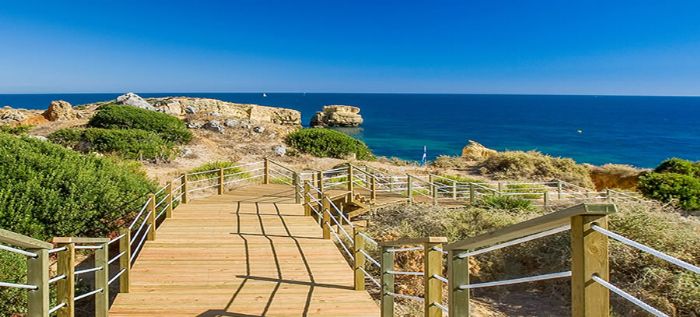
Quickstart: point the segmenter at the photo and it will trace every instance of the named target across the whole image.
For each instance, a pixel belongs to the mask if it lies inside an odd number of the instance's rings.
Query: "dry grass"
[[[558,179],[585,187],[589,188],[593,188],[593,183],[590,177],[588,169],[583,165],[577,164],[573,159],[567,158],[554,157],[534,151],[525,152],[521,151],[509,151],[505,152],[499,152],[487,158],[483,161],[479,163],[478,168],[482,175],[487,176],[494,179],[550,181],[554,179]]]

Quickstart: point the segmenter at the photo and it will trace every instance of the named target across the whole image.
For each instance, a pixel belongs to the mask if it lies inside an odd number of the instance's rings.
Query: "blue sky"
[[[372,1],[126,1],[24,1],[4,1],[0,9],[0,93],[105,92],[391,92],[575,94],[700,95],[700,1]]]

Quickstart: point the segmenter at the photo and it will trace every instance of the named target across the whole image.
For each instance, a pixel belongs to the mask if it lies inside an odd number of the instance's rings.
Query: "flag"
[[[427,155],[427,146],[424,146],[424,151],[422,156],[421,165],[421,166],[425,166],[426,165]]]

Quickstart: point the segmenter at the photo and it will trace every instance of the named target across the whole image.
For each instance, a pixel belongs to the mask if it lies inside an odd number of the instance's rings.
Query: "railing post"
[[[455,200],[457,199],[457,181],[453,180],[452,183],[452,199]]]
[[[311,214],[311,208],[310,203],[311,205],[310,189],[310,185],[308,181],[304,182],[304,215],[306,216],[310,216]]]
[[[131,230],[127,228],[120,229],[120,234],[125,235],[120,239],[119,252],[124,252],[119,261],[120,270],[125,270],[120,277],[119,284],[119,288],[121,293],[129,293],[130,285],[131,249],[130,247],[131,243]]]
[[[474,204],[475,202],[475,188],[474,183],[469,182],[469,198],[470,204]]]
[[[266,158],[264,160],[264,171],[263,180],[263,184],[269,184],[270,169],[269,166],[269,160],[270,159]]]
[[[394,252],[388,252],[389,246],[381,246],[381,271],[380,275],[381,283],[381,293],[380,316],[383,317],[394,317],[394,297],[388,293],[395,293],[395,276],[388,272],[393,269],[394,263]]]
[[[606,202],[611,202],[611,191],[610,189],[606,189]]]
[[[301,194],[300,192],[301,182],[299,173],[295,172],[293,174],[293,178],[292,183],[293,183],[295,199],[295,203],[301,203]]]
[[[224,191],[224,168],[220,168],[219,170],[218,195],[223,195]]]
[[[95,271],[95,289],[104,289],[96,294],[95,295],[95,317],[107,317],[109,309],[109,287],[108,283],[109,277],[109,247],[108,242],[104,242],[100,249],[95,250],[94,262],[96,267],[102,267],[102,269]]]
[[[322,223],[323,235],[323,239],[330,239],[330,206],[328,198],[326,195],[322,195]]]
[[[28,249],[27,251],[37,254],[37,257],[27,257],[27,282],[28,284],[37,286],[37,289],[28,291],[28,311],[27,316],[34,317],[47,317],[49,316],[48,312],[50,308],[49,295],[50,291],[48,282],[49,278],[49,260],[48,249]],[[67,303],[72,305],[74,303]]]
[[[182,185],[181,189],[182,193],[182,198],[181,200],[183,204],[187,204],[189,202],[188,191],[188,178],[186,173],[182,175],[181,181]]]
[[[499,195],[501,194],[502,190],[502,182],[498,182],[497,185],[497,187]]]
[[[166,202],[165,200],[166,206],[166,213],[165,217],[167,218],[171,218],[172,217],[173,205],[173,183],[174,182],[170,181],[168,183],[165,191],[167,195]]]
[[[407,192],[408,202],[409,204],[413,202],[413,189],[411,175],[407,174]]]
[[[348,184],[347,188],[348,190],[354,198],[354,182],[353,169],[351,164],[349,163],[347,164],[348,172],[347,170],[348,176],[347,174],[348,180]]]
[[[67,305],[57,311],[57,317],[73,317],[75,314],[74,300],[75,294],[75,268],[74,266],[75,250],[73,243],[67,243],[65,244],[58,244],[57,247],[66,247],[66,250],[58,253],[57,268],[57,275],[65,275],[65,278],[57,282],[56,288],[57,304],[65,303]]]
[[[605,280],[609,280],[608,245],[608,237],[590,228],[594,224],[607,229],[607,215],[583,215],[571,217],[571,238],[572,260],[571,269],[572,275],[571,279],[572,295],[572,317],[578,317],[609,316],[609,290],[591,279],[595,275]]]
[[[318,185],[317,187],[321,193],[319,195],[319,199],[320,199],[323,192],[324,192],[324,187],[323,189],[324,184],[323,179],[323,173],[322,171],[318,171],[317,175],[317,179]]]
[[[364,250],[365,243],[365,239],[360,235],[361,230],[357,227],[353,227],[353,253],[354,261],[353,265],[354,273],[354,290],[365,290],[365,277],[363,271],[365,264],[366,260],[363,253],[360,251]]]
[[[448,313],[449,317],[466,317],[470,316],[470,294],[469,290],[460,290],[459,285],[469,285],[469,257],[461,258],[458,255],[463,251],[455,250],[450,250],[448,254]]]
[[[443,256],[440,250],[442,248],[442,244],[438,243],[424,243],[424,307],[425,317],[442,317],[442,309],[434,304],[442,304],[442,282],[433,276],[437,275],[442,275],[442,271],[443,265],[442,260]]]
[[[557,186],[558,200],[561,200],[562,198],[562,182],[561,180],[557,180]]]
[[[548,206],[549,196],[548,191],[545,191],[543,194],[543,209],[546,210]]]
[[[156,196],[153,194],[149,194],[149,203],[147,209],[148,207],[149,212],[147,218],[146,217],[147,225],[151,227],[150,228],[147,235],[147,240],[152,241],[150,240],[155,240],[156,236],[156,226],[155,219],[156,209],[155,204],[156,206]]]
[[[372,175],[371,177],[370,175],[370,199],[372,200],[376,200],[376,194],[377,196],[376,187],[376,177]]]
[[[437,205],[438,197],[438,188],[434,182],[434,179],[432,174],[429,174],[429,179],[430,189],[432,200],[433,205]]]

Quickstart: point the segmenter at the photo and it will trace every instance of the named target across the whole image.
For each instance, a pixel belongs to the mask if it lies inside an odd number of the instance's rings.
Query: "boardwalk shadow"
[[[242,280],[225,307],[206,311],[198,315],[202,317],[230,316],[235,317],[266,316],[277,299],[284,299],[277,293],[282,286],[304,286],[308,288],[299,316],[308,316],[309,308],[316,288],[352,289],[352,287],[341,285],[322,283],[316,281],[299,239],[323,239],[318,237],[294,236],[284,218],[289,215],[282,215],[278,205],[279,201],[267,203],[266,200],[280,199],[280,197],[264,197],[262,203],[259,198],[254,201],[241,200],[236,205],[237,229],[233,234],[241,238],[244,244],[245,256],[246,274],[235,276]],[[284,277],[285,273],[282,268],[274,238],[279,239],[289,238],[295,246],[306,272],[308,280],[289,279]],[[263,237],[267,242],[272,253],[271,260],[274,264],[276,271],[272,276],[256,276],[252,274],[250,241],[252,237],[258,238]],[[271,284],[272,290],[259,314],[250,314],[250,305],[262,306],[260,302],[252,303],[248,300],[241,298],[248,284],[261,282]],[[262,216],[277,216],[276,219],[282,224],[285,234],[274,234],[267,232]],[[257,216],[260,233],[244,233],[241,224],[242,216],[253,216]],[[241,207],[254,203],[255,212],[242,212]],[[274,207],[274,212],[261,212],[261,206]],[[246,310],[246,313],[238,313],[237,310]],[[272,194],[277,195],[283,192]]]

